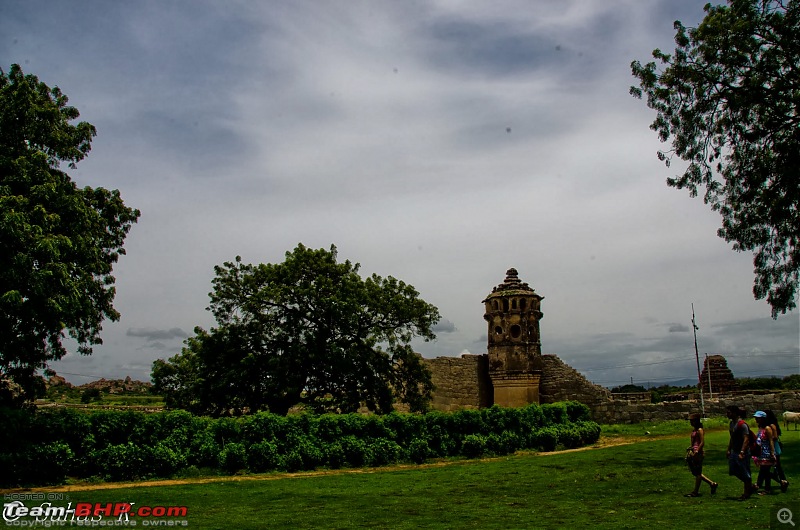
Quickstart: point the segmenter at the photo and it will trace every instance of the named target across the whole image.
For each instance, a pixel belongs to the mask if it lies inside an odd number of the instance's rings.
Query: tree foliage
[[[112,305],[115,293],[112,266],[124,252],[123,242],[132,224],[138,219],[139,211],[125,206],[117,190],[79,188],[59,166],[63,163],[74,169],[90,150],[95,128],[87,122],[71,124],[80,114],[58,87],[50,88],[32,75],[24,75],[19,65],[12,65],[7,74],[0,70],[0,388],[18,384],[29,398],[37,387],[36,371],[47,367],[48,361],[57,360],[67,352],[61,341],[68,334],[77,341],[79,353],[90,354],[93,345],[100,344],[101,323],[105,318],[117,321],[119,314]]]
[[[766,298],[774,317],[795,307],[800,265],[800,179],[798,173],[800,164],[800,1],[729,0],[727,5],[705,7],[706,15],[697,28],[686,28],[678,21],[674,22],[676,48],[673,56],[654,49],[655,61],[643,65],[635,60],[631,65],[633,75],[638,78],[639,87],[631,87],[631,94],[639,98],[646,94],[648,106],[658,113],[651,127],[663,142],[671,142],[670,151],[659,151],[658,156],[668,165],[675,155],[689,163],[682,175],[667,180],[668,185],[680,189],[687,188],[693,198],[704,187],[704,201],[721,214],[723,223],[717,234],[732,244],[735,251],[754,251],[754,295],[757,300]]]
[[[243,264],[240,257],[215,268],[210,308],[219,326],[206,331],[198,327],[179,355],[154,362],[152,376],[156,391],[164,395],[168,405],[215,416],[241,410],[265,410],[284,415],[293,405],[304,404],[319,412],[330,411],[353,412],[363,403],[370,409],[382,413],[392,411],[395,398],[409,404],[413,410],[424,410],[432,389],[429,372],[409,344],[414,336],[435,340],[431,327],[441,318],[436,308],[420,299],[415,288],[392,277],[373,275],[362,280],[358,264],[337,262],[337,250],[312,250],[300,244],[280,264]]]

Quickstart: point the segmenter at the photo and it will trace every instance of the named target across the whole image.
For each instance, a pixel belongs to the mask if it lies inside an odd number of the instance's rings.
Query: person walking
[[[759,428],[756,439],[758,449],[753,456],[754,462],[759,469],[757,480],[758,495],[766,495],[771,493],[771,474],[772,468],[775,464],[775,456],[774,441],[771,428],[769,426],[766,413],[763,411],[757,411],[754,415]]]
[[[718,484],[704,475],[702,471],[704,456],[704,432],[700,414],[694,414],[689,415],[689,421],[693,428],[690,437],[690,446],[687,450],[686,461],[690,471],[695,478],[694,490],[684,496],[689,497],[697,497],[700,495],[699,490],[702,482],[706,482],[710,487],[712,495],[716,493]]]
[[[770,409],[763,411],[766,413],[768,426],[772,431],[772,436],[774,440],[775,460],[775,464],[772,478],[780,483],[781,492],[786,492],[788,488],[789,484],[781,465],[782,444],[780,438],[782,433],[779,424],[779,422],[774,412]]]
[[[743,494],[739,498],[739,500],[745,500],[749,498],[754,491],[754,487],[751,476],[750,467],[749,435],[750,429],[746,422],[743,418],[746,416],[746,411],[735,405],[731,405],[726,408],[726,415],[730,421],[729,428],[730,437],[728,447],[726,453],[729,465],[729,475],[734,476],[743,482],[744,488]]]

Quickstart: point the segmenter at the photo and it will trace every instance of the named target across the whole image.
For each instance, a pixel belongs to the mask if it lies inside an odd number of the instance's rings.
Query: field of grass
[[[777,522],[775,515],[779,508],[790,508],[800,521],[800,431],[784,432],[784,467],[790,480],[797,480],[788,492],[738,501],[743,485],[728,474],[724,452],[729,438],[722,420],[705,422],[708,428],[705,473],[720,484],[717,494],[711,497],[707,484],[702,486],[700,498],[684,498],[694,482],[682,459],[690,435],[687,422],[668,422],[660,425],[606,426],[602,443],[636,442],[561,453],[524,453],[496,459],[437,462],[424,466],[295,474],[274,474],[223,478],[172,485],[127,485],[105,489],[100,485],[65,492],[70,502],[101,503],[132,502],[136,506],[187,506],[188,514],[172,522],[187,521],[188,527],[198,529],[312,528],[317,529],[384,528],[522,529],[539,528],[790,528]],[[134,518],[140,527],[153,520]]]

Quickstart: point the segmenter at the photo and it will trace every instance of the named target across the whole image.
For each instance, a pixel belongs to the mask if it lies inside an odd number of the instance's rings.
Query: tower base
[[[494,389],[494,404],[503,407],[522,407],[534,403],[539,404],[539,386],[541,374],[490,374],[490,378]]]

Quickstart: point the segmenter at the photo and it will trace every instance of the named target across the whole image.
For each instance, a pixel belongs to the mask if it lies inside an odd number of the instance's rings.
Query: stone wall
[[[474,409],[491,406],[493,402],[493,388],[489,378],[488,355],[464,355],[460,357],[440,357],[422,360],[432,372],[432,381],[435,387],[432,398],[431,405],[432,410],[449,411],[467,408]],[[542,373],[539,389],[539,399],[541,403],[575,400],[586,404],[591,407],[610,401],[611,391],[592,383],[574,369],[564,363],[556,355],[543,355]]]
[[[701,411],[701,402],[696,399],[653,404],[642,400],[640,395],[614,395],[607,389],[592,383],[577,371],[563,362],[555,355],[542,355],[543,364],[539,390],[540,403],[548,403],[574,400],[584,403],[591,409],[594,420],[603,424],[653,422],[688,418],[688,414]],[[493,403],[493,389],[489,377],[488,356],[484,354],[455,357],[442,357],[422,360],[432,372],[432,381],[435,386],[431,403],[432,410],[449,411],[490,407]],[[771,409],[777,413],[785,411],[800,411],[800,391],[788,391],[779,393],[741,393],[715,394],[713,399],[704,399],[706,417],[724,417],[727,405],[736,405],[743,408],[750,414],[757,410]]]
[[[492,406],[492,388],[488,373],[488,356],[484,355],[464,355],[460,357],[442,357],[422,360],[432,373],[432,381],[435,387],[432,398],[431,405],[432,410],[449,411],[464,409],[475,409]]]
[[[585,404],[591,408],[607,402],[611,399],[611,393],[608,389],[592,383],[576,370],[566,364],[554,354],[542,355],[543,365],[539,391],[540,403],[550,403],[562,401],[578,401]]]
[[[688,413],[701,413],[701,403],[699,399],[680,401],[656,403],[644,403],[620,399],[612,399],[604,403],[588,404],[592,410],[593,419],[599,423],[609,424],[624,423],[652,422],[681,419],[687,419]],[[749,416],[757,410],[765,410],[770,409],[777,414],[787,411],[800,411],[800,391],[785,391],[785,392],[765,394],[746,394],[724,395],[711,399],[705,398],[704,403],[706,417],[724,417],[727,405],[736,405],[746,410]]]

